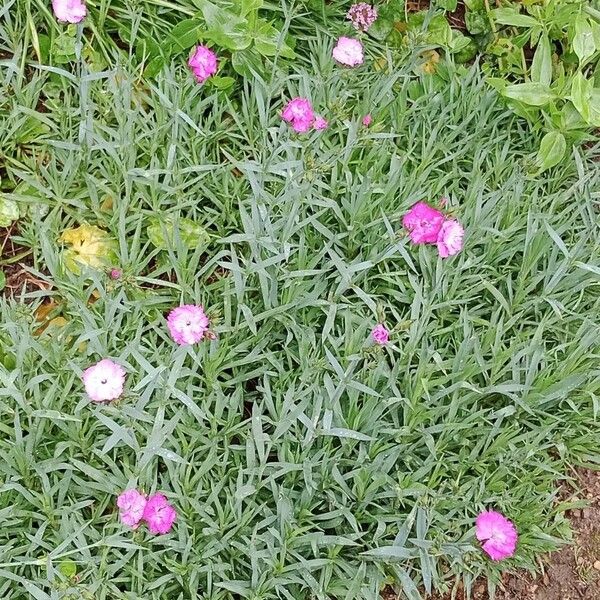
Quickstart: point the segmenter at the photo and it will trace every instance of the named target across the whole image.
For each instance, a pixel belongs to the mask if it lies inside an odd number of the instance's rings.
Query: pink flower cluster
[[[378,323],[373,329],[371,333],[371,337],[375,344],[382,345],[386,345],[389,340],[389,330],[382,323]]]
[[[378,15],[377,9],[369,4],[364,2],[360,2],[351,6],[347,14],[347,19],[349,19],[356,30],[366,32],[373,24],[376,20]]]
[[[54,14],[57,20],[61,22],[73,24],[79,23],[86,17],[87,11],[85,3],[81,0],[52,0],[52,6]]]
[[[216,54],[206,46],[202,45],[197,45],[194,50],[188,61],[188,64],[195,78],[198,83],[203,83],[217,72],[218,63]]]
[[[328,128],[328,121],[322,117],[315,114],[311,103],[309,99],[302,97],[296,97],[287,103],[282,112],[282,119],[290,124],[294,130],[299,133],[305,133],[309,131],[311,127],[317,130],[322,130]]]
[[[354,67],[361,65],[364,61],[363,48],[362,43],[356,39],[343,36],[338,39],[337,43],[332,52],[334,59],[339,63],[345,66]]]
[[[489,555],[492,560],[497,561],[512,557],[515,553],[518,537],[517,531],[513,523],[499,512],[493,511],[485,511],[480,513],[476,520],[476,538],[482,543],[482,549]]]
[[[209,320],[204,311],[203,307],[198,305],[182,305],[170,311],[167,318],[167,325],[172,338],[178,345],[191,345],[199,342],[207,335],[209,324]]]
[[[126,373],[123,367],[109,359],[102,359],[102,360],[86,369],[83,373],[83,380],[85,389],[89,397],[96,402],[101,402],[114,400],[120,397],[123,392]]]
[[[409,232],[409,237],[414,244],[436,244],[440,257],[445,258],[455,255],[462,249],[464,230],[461,224],[456,220],[447,217],[443,213],[424,202],[417,202],[403,217],[403,227]]]
[[[142,521],[145,521],[150,532],[154,534],[165,534],[170,531],[176,519],[177,515],[175,508],[171,505],[163,494],[157,493],[146,499],[145,495],[134,489],[127,489],[118,496],[117,501],[121,522],[134,529],[138,528]]]

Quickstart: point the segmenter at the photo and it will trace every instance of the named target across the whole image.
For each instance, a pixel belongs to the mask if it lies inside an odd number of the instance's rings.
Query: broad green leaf
[[[278,54],[287,58],[294,58],[295,54],[293,50],[287,46],[281,38],[282,34],[272,25],[263,19],[257,19],[256,27],[253,33],[253,37],[255,49],[263,56],[274,56]]]
[[[552,65],[551,46],[548,36],[545,34],[541,36],[532,61],[531,70],[531,81],[547,86],[550,85],[552,78]]]
[[[73,561],[67,560],[61,562],[58,566],[58,570],[65,576],[69,578],[73,578],[77,573],[77,564]]]
[[[553,131],[546,134],[542,139],[538,153],[537,152],[536,162],[539,168],[539,173],[543,172],[548,169],[558,164],[564,156],[566,149],[566,141],[563,134],[557,131]]]
[[[590,124],[596,127],[600,127],[600,89],[595,88],[592,89],[589,101],[589,107],[590,113],[589,120]]]
[[[156,218],[151,220],[151,224],[147,228],[148,239],[156,248],[166,249],[170,247],[176,247],[178,237],[187,249],[194,249],[200,246],[204,248],[210,243],[210,236],[202,226],[190,219],[182,218],[176,220],[171,217],[164,217],[160,219]]]
[[[572,43],[574,52],[575,52],[579,59],[580,64],[584,64],[596,51],[596,45],[592,28],[588,19],[580,15],[575,22],[575,35]]]
[[[214,76],[210,78],[210,84],[216,88],[221,90],[225,90],[230,88],[234,85],[236,80],[231,77]]]
[[[263,0],[236,0],[235,4],[239,6],[239,14],[244,17],[251,13],[258,11],[263,6],[264,2]]]
[[[532,16],[521,14],[514,8],[499,8],[491,11],[491,14],[496,23],[510,26],[521,27],[535,27],[539,22]]]
[[[530,83],[515,84],[507,86],[503,93],[507,97],[524,103],[533,106],[542,106],[555,99],[555,95],[549,88],[549,87],[540,83]]]
[[[201,10],[207,26],[207,30],[204,35],[218,45],[231,50],[243,50],[251,45],[252,39],[248,29],[248,23],[246,19],[233,13],[206,0],[202,0],[198,3],[201,5]]]
[[[201,24],[197,19],[186,19],[181,21],[173,27],[168,36],[166,45],[167,47],[167,54],[169,54],[186,50],[193,46],[199,39]]]
[[[20,213],[19,208],[16,202],[7,198],[2,194],[0,192],[0,227],[8,227],[15,221],[19,219]]]
[[[446,10],[450,12],[452,12],[456,10],[458,2],[458,0],[438,0],[437,2],[437,6]]]
[[[588,123],[590,119],[590,112],[589,99],[591,95],[592,83],[585,78],[581,72],[578,72],[573,78],[571,88],[571,101],[582,117]]]

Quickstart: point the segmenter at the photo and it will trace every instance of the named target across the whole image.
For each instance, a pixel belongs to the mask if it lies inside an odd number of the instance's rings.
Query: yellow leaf
[[[94,268],[100,268],[104,265],[107,265],[114,257],[114,251],[115,245],[113,240],[109,236],[107,232],[95,226],[85,224],[78,227],[66,229],[60,236],[59,240],[71,246],[65,250],[63,254],[66,266],[75,273],[79,273],[79,265],[82,264]]]

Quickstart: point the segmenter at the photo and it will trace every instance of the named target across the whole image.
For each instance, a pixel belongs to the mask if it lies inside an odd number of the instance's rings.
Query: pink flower
[[[193,53],[188,60],[188,65],[192,71],[198,83],[203,83],[210,77],[216,73],[217,69],[217,57],[215,53],[205,45],[198,45],[195,48]]]
[[[192,305],[183,305],[171,310],[167,318],[167,323],[169,331],[174,341],[178,344],[183,345],[196,343],[202,340],[208,330],[209,320],[204,311],[202,306]]]
[[[409,237],[414,244],[437,243],[439,234],[445,219],[444,215],[436,209],[423,202],[416,202],[404,216],[402,223],[404,228],[409,232]]]
[[[136,489],[127,489],[118,496],[117,501],[121,521],[126,525],[135,529],[139,526],[139,524],[142,519],[145,507],[147,502],[145,496],[137,491]]]
[[[364,2],[360,2],[351,6],[346,16],[352,23],[356,30],[366,32],[377,19],[378,13],[376,8]]]
[[[120,279],[122,276],[122,272],[120,269],[114,268],[110,271],[110,275],[111,279],[116,280]]]
[[[379,345],[386,345],[389,340],[389,331],[384,325],[380,323],[374,327],[371,333],[371,336],[374,342]]]
[[[476,536],[479,541],[484,542],[481,547],[495,562],[513,556],[515,552],[518,536],[516,529],[513,523],[498,512],[494,511],[485,511],[480,513],[476,520]]]
[[[177,515],[176,511],[163,494],[156,493],[147,500],[143,512],[143,519],[147,522],[150,532],[154,534],[165,534],[169,532],[176,519]]]
[[[357,66],[363,63],[363,49],[362,44],[359,40],[342,36],[339,38],[337,43],[333,50],[333,58],[339,63],[346,66],[353,67]]]
[[[313,122],[313,125],[314,129],[319,130],[323,130],[327,128],[329,124],[327,120],[324,118],[320,116],[316,116]]]
[[[458,221],[449,219],[444,221],[438,233],[437,244],[439,255],[444,258],[455,255],[462,249],[464,230],[462,226]]]
[[[372,118],[371,114],[368,114],[363,117],[362,122],[363,126],[368,127],[372,122]]]
[[[282,113],[282,117],[284,121],[289,122],[294,130],[299,133],[307,133],[315,120],[314,112],[310,101],[306,98],[300,97],[296,97],[288,102]]]
[[[54,14],[58,21],[75,24],[81,22],[85,17],[87,12],[85,3],[81,0],[52,0],[52,6]]]
[[[83,378],[85,389],[89,397],[94,401],[98,402],[114,400],[120,396],[123,391],[126,372],[122,366],[108,359],[104,359],[83,371]]]

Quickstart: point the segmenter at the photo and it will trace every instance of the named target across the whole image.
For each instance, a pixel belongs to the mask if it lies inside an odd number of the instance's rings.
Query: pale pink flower
[[[52,0],[52,6],[55,17],[58,21],[68,23],[75,24],[80,22],[85,18],[87,11],[85,3],[81,0]]]
[[[384,325],[380,323],[375,326],[371,332],[371,336],[374,342],[379,345],[386,345],[389,340],[389,331]]]
[[[513,523],[500,513],[495,511],[485,511],[480,513],[476,520],[476,536],[479,541],[483,542],[482,547],[492,560],[497,561],[514,556],[518,537],[516,529]]]
[[[423,202],[416,202],[404,216],[402,222],[404,228],[409,232],[409,236],[412,242],[416,244],[437,243],[439,234],[445,219],[444,215],[436,209]]]
[[[83,373],[83,380],[86,392],[91,399],[97,402],[108,401],[116,399],[122,394],[123,390],[126,373],[123,367],[109,359],[104,359],[86,369]]]
[[[122,272],[120,269],[114,268],[112,270],[111,268],[110,275],[111,279],[116,280],[120,279],[122,276]]]
[[[135,529],[139,526],[140,521],[142,520],[145,507],[147,502],[145,496],[135,489],[127,489],[118,496],[117,501],[121,521],[126,525]]]
[[[362,122],[363,126],[368,127],[372,122],[372,118],[371,114],[368,114],[363,117]]]
[[[464,230],[461,224],[455,220],[447,219],[442,225],[438,233],[437,244],[439,254],[443,259],[456,254],[463,248],[463,240]]]
[[[169,331],[173,339],[177,344],[184,345],[197,343],[202,340],[208,330],[209,320],[204,311],[203,306],[193,305],[183,305],[171,310],[167,318],[167,323]]]
[[[323,130],[327,128],[329,124],[327,120],[324,118],[320,116],[316,116],[313,122],[313,125],[314,129],[319,130]]]
[[[177,515],[176,511],[163,494],[156,493],[147,500],[143,513],[143,518],[147,523],[150,532],[154,534],[165,534],[169,532],[176,519]]]
[[[282,114],[282,119],[291,124],[291,125],[294,130],[299,133],[304,133],[308,132],[315,119],[315,115],[310,101],[306,98],[300,97],[296,97],[288,102],[284,108]]]
[[[362,44],[359,40],[342,36],[338,40],[336,45],[333,50],[333,58],[339,63],[346,66],[353,67],[357,66],[363,63],[363,49]]]
[[[356,30],[366,32],[377,19],[378,13],[376,8],[364,2],[360,2],[351,6],[347,14],[347,19],[351,21]]]
[[[217,57],[215,53],[205,45],[197,45],[194,50],[188,61],[188,65],[192,71],[197,82],[203,84],[206,80],[217,72]]]

